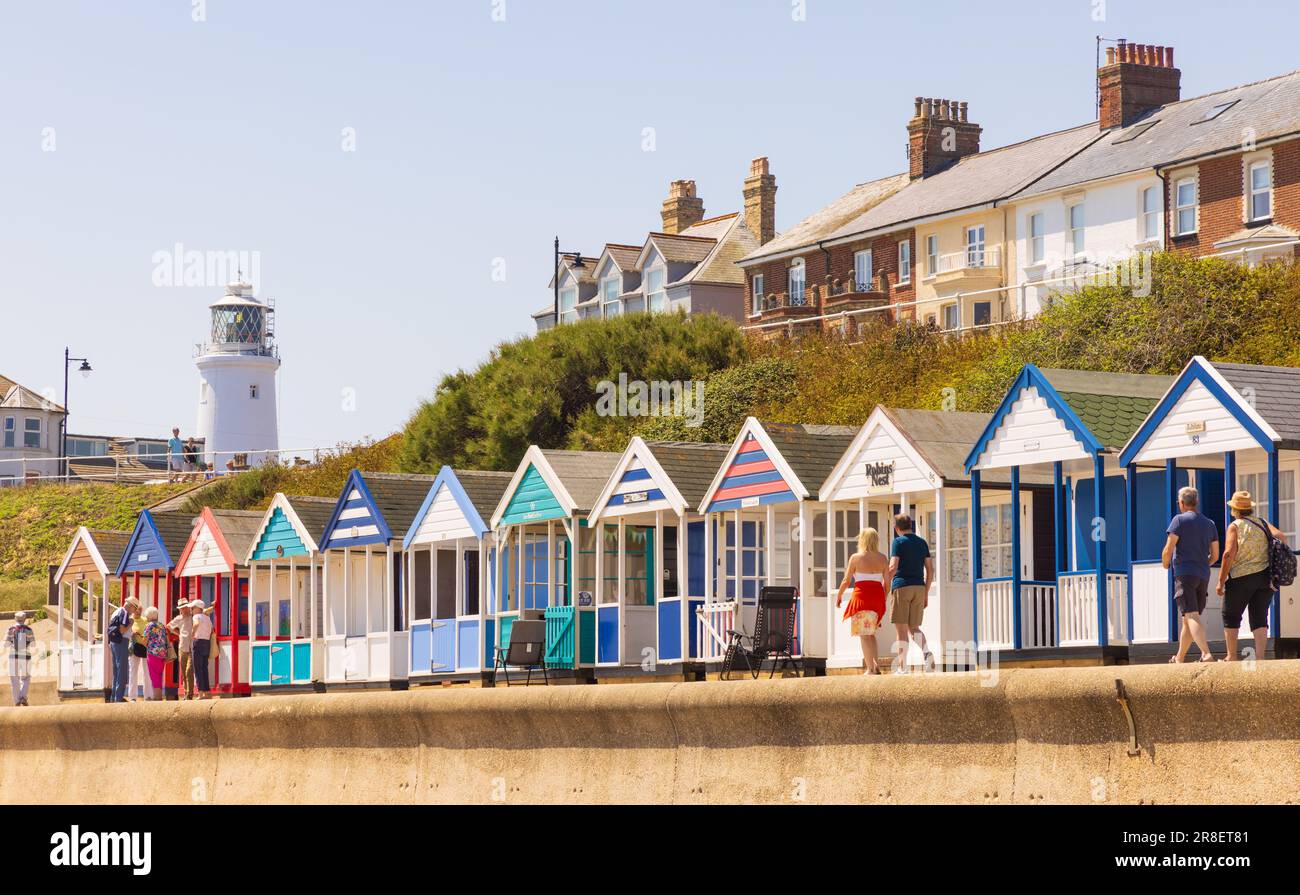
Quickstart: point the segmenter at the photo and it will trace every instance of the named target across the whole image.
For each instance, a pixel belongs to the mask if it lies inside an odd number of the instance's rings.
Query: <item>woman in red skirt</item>
[[[875,528],[866,528],[858,535],[858,552],[852,555],[847,563],[846,572],[837,594],[836,607],[841,606],[845,590],[852,586],[853,592],[843,616],[844,620],[850,620],[852,635],[860,638],[862,649],[865,674],[880,674],[877,657],[876,633],[885,618],[888,582],[888,558],[878,550],[879,536]]]

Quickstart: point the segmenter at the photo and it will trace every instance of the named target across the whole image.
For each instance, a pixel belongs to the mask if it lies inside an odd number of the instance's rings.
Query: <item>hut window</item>
[[[428,550],[416,550],[413,555],[413,569],[411,582],[413,606],[413,618],[417,620],[431,619],[431,560],[432,552]]]
[[[1012,575],[1012,509],[1010,504],[1003,504],[981,507],[982,572],[985,577],[1000,577]]]
[[[757,520],[741,520],[738,538],[735,521],[729,519],[726,524],[725,545],[726,567],[726,594],[729,599],[741,598],[751,600],[757,598],[759,589],[766,580],[765,522]]]
[[[970,581],[969,522],[970,512],[969,508],[955,508],[947,510],[947,533],[944,562],[948,580],[952,582],[963,583]]]
[[[456,614],[456,550],[437,550],[437,557],[435,571],[436,586],[435,593],[435,618],[442,619],[454,618]]]
[[[480,566],[479,562],[480,558],[478,552],[465,552],[464,557],[465,564],[464,577],[464,615],[479,615],[479,589],[480,585],[479,572]]]
[[[1296,523],[1295,470],[1279,470],[1279,514],[1277,520],[1269,519],[1269,494],[1267,474],[1263,472],[1238,474],[1237,488],[1250,492],[1256,504],[1256,517],[1268,520],[1285,533],[1290,541],[1294,542],[1296,534]]]

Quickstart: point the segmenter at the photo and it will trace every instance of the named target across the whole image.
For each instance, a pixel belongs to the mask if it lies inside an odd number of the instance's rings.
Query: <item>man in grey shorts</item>
[[[1199,648],[1202,662],[1216,661],[1210,651],[1201,616],[1207,603],[1210,568],[1218,559],[1220,547],[1215,523],[1199,511],[1199,495],[1196,489],[1184,486],[1178,493],[1180,513],[1174,516],[1167,529],[1167,540],[1162,553],[1162,565],[1167,569],[1172,567],[1174,578],[1174,595],[1182,617],[1178,650],[1169,662],[1183,663],[1193,640]]]

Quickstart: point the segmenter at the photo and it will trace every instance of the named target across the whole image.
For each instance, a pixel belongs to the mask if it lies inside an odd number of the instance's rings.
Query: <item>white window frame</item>
[[[1258,159],[1247,163],[1245,175],[1246,199],[1246,222],[1250,223],[1270,219],[1273,214],[1273,175],[1271,161],[1267,159]],[[1264,170],[1267,180],[1266,185],[1261,189],[1256,189],[1254,182],[1254,175],[1257,170]],[[1256,196],[1263,196],[1267,203],[1266,213],[1256,215],[1254,206]]]
[[[667,272],[665,265],[661,262],[652,266],[645,271],[645,284],[646,312],[668,311],[668,305],[666,283]],[[652,289],[652,281],[656,276],[660,279],[659,288]],[[656,303],[660,303],[661,307],[656,307]]]
[[[1237,474],[1236,489],[1249,491],[1256,505],[1255,517],[1265,519],[1287,535],[1288,542],[1294,544],[1296,540],[1296,470],[1292,468],[1281,468],[1279,472],[1279,519],[1269,518],[1268,471],[1247,472]]]
[[[953,331],[958,330],[962,327],[961,310],[960,302],[955,302],[943,305],[940,309],[940,320],[941,328],[945,331]],[[956,326],[949,326],[948,321],[949,311],[956,310]]]
[[[1160,195],[1158,186],[1149,186],[1140,190],[1138,198],[1140,227],[1139,234],[1140,239],[1145,242],[1157,241],[1161,238],[1163,211],[1161,207]],[[1153,201],[1150,208],[1147,201],[1148,196],[1152,197]]]
[[[903,285],[910,284],[911,280],[911,246],[910,239],[903,239],[898,244],[898,266],[897,285]]]
[[[600,290],[602,314],[605,318],[621,315],[621,274],[616,271],[601,279]],[[611,300],[607,292],[611,286],[615,287],[614,296]],[[611,306],[616,309],[611,311]]]
[[[788,305],[793,306],[804,306],[807,300],[806,293],[807,286],[806,279],[806,265],[803,258],[794,258],[787,274],[787,289]]]
[[[981,571],[984,578],[997,578],[1014,576],[1014,554],[1011,537],[1013,511],[1010,502],[989,502],[981,505],[981,527],[983,523],[983,517],[991,512],[995,513],[998,525],[996,538],[991,538],[982,530],[981,544],[982,552]],[[997,564],[990,563],[990,552]]]
[[[1026,228],[1028,236],[1029,258],[1031,266],[1045,263],[1045,214],[1041,210],[1028,215]]]
[[[1066,245],[1068,257],[1073,261],[1082,260],[1086,255],[1086,210],[1084,202],[1080,201],[1068,205],[1066,210],[1067,232],[1067,240]],[[1080,220],[1074,220],[1077,211]]]
[[[578,312],[576,307],[578,299],[578,289],[575,285],[562,287],[559,294],[559,307],[560,317],[558,323],[577,321],[578,317]]]
[[[854,252],[854,273],[856,292],[870,292],[874,275],[873,262],[873,254],[871,249],[865,249]]]
[[[983,224],[965,227],[965,236],[966,268],[983,268],[987,257],[986,252],[985,229]]]
[[[1194,235],[1198,230],[1199,218],[1199,190],[1196,177],[1188,176],[1178,179],[1175,183],[1173,194],[1174,220],[1174,231],[1176,236]],[[1192,220],[1190,229],[1184,229],[1182,220],[1182,216],[1184,211],[1190,211]],[[1182,190],[1185,185],[1191,188],[1191,201],[1186,204],[1182,203]]]
[[[759,315],[762,310],[764,283],[764,276],[761,272],[752,276],[751,281],[751,314],[755,316]]]
[[[946,526],[944,567],[945,580],[953,583],[971,583],[971,552],[970,525],[971,507],[967,506],[951,507],[946,510]]]
[[[932,277],[938,273],[939,251],[938,234],[932,234],[926,237],[926,277]]]
[[[42,448],[44,439],[44,426],[41,417],[24,417],[23,442],[23,449],[34,449],[38,450]],[[29,443],[28,438],[30,434],[35,434],[35,443]],[[34,429],[28,424],[36,423],[36,428]]]

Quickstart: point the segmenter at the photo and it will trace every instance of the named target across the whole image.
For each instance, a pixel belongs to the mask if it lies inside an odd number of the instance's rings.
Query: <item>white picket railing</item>
[[[706,662],[720,661],[724,658],[730,638],[727,632],[736,628],[738,605],[736,601],[706,603],[696,609],[696,650],[698,654],[693,659]]]
[[[978,631],[978,649],[983,650],[1001,650],[1014,648],[1014,621],[1012,600],[1013,582],[1008,578],[976,581]]]
[[[1008,578],[981,580],[976,583],[976,596],[978,603],[979,650],[1015,649],[1015,621],[1013,599],[1013,581]],[[1056,646],[1056,586],[1047,582],[1020,582],[1020,601],[1021,648],[1040,648]]]
[[[1023,648],[1046,648],[1058,646],[1056,626],[1056,609],[1057,589],[1055,584],[1047,582],[1021,582],[1021,624]]]
[[[1097,626],[1097,585],[1096,572],[1062,573],[1059,580],[1060,608],[1060,646],[1097,646],[1099,641]],[[1126,644],[1128,640],[1127,576],[1119,573],[1107,573],[1106,587],[1108,640],[1110,644]]]

